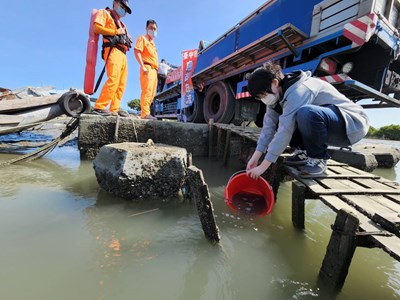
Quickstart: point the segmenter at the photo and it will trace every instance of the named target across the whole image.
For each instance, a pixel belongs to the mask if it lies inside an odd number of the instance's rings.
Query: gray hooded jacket
[[[267,106],[267,110],[264,116],[263,127],[258,141],[256,150],[266,153],[265,159],[271,162],[275,162],[289,144],[296,127],[296,113],[302,106],[310,104],[320,106],[332,104],[336,106],[341,112],[346,123],[346,133],[351,145],[362,139],[367,134],[369,127],[369,123],[368,118],[361,106],[351,101],[337,90],[330,84],[317,78],[311,77],[311,72],[302,72],[298,81],[288,88],[280,101],[283,111],[281,115],[276,112],[272,107]]]

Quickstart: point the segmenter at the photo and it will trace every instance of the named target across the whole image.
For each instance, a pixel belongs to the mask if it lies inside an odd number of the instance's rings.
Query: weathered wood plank
[[[400,195],[386,195],[387,197],[388,198],[393,201],[400,204]]]
[[[400,237],[400,218],[398,213],[388,213],[384,214],[379,212],[373,215],[372,220],[379,224],[384,228],[391,232]]]
[[[331,236],[323,262],[321,267],[319,276],[324,279],[326,279],[332,284],[337,287],[342,287],[347,276],[353,255],[357,246],[355,236],[355,234],[358,230],[360,222],[356,215],[351,212],[341,208],[336,217]]]
[[[317,184],[308,185],[311,191],[322,195],[343,194],[393,194],[400,195],[400,189],[393,188],[385,185],[382,189],[373,189],[359,185],[353,181],[340,179],[326,178],[320,178],[315,180]]]
[[[292,186],[292,222],[295,227],[299,229],[304,229],[305,219],[305,202],[306,186],[301,183],[297,181],[293,181]]]
[[[325,174],[315,175],[300,175],[300,171],[295,167],[291,166],[284,166],[287,170],[289,174],[293,177],[297,179],[302,178],[312,178],[316,179],[323,178],[333,178],[337,179],[358,178],[365,178],[378,179],[381,177],[366,172],[362,173],[348,172],[348,168],[343,168],[348,166],[344,164],[343,164],[341,165],[334,165],[333,167],[329,166]],[[338,173],[340,169],[343,169],[342,173]],[[332,168],[334,167],[335,169]]]
[[[51,95],[53,96],[33,97],[29,97],[22,99],[14,100],[0,101],[0,111],[6,113],[6,112],[10,112],[27,109],[34,107],[47,105],[56,103],[61,96],[62,95]]]
[[[0,124],[17,124],[24,120],[24,116],[16,115],[10,115],[0,114]]]
[[[400,236],[399,228],[400,226],[400,218],[399,214],[400,210],[400,205],[381,195],[372,196],[368,195],[343,195],[343,199],[351,205],[356,207],[358,210],[370,218],[375,222],[380,224],[384,228],[389,231],[395,234]]]
[[[399,205],[380,195],[342,195],[344,200],[351,205],[356,207],[357,209],[371,218],[375,213],[379,212],[384,214],[387,213],[389,214],[394,213],[398,213],[400,210],[400,205]]]
[[[226,133],[225,145],[224,148],[223,161],[224,165],[227,165],[229,156],[228,156],[230,149],[231,134],[231,130],[228,129]]]
[[[361,195],[367,194],[376,195],[381,194],[400,195],[400,191],[396,190],[386,190],[370,189],[372,190],[366,189],[353,190],[347,189],[338,189],[324,190],[320,188],[316,187],[310,187],[311,191],[317,193],[321,195],[325,195],[346,194],[350,195],[357,194],[363,194]]]
[[[355,214],[360,221],[359,227],[361,231],[368,232],[386,232],[383,228],[358,211],[353,207],[346,203],[341,199],[336,196],[327,195],[320,198],[325,204],[331,208],[336,212],[343,208],[351,211]],[[371,235],[370,238],[373,243],[378,247],[382,249],[394,258],[400,261],[400,239],[396,236],[391,236]]]
[[[214,131],[213,126],[214,120],[212,119],[210,119],[208,123],[208,127],[209,143],[208,156],[210,157],[212,156],[213,144],[214,135],[213,134]]]
[[[356,189],[356,190],[361,189],[366,189],[366,187],[358,184],[357,183],[347,179],[327,178],[323,179],[319,179],[318,181],[321,185],[325,186],[330,189],[347,189],[351,190]]]
[[[190,189],[190,197],[195,201],[199,216],[202,226],[206,238],[212,242],[219,242],[220,238],[218,226],[217,226],[213,212],[213,206],[211,201],[209,192],[207,184],[205,183],[202,171],[194,166],[187,167],[187,176],[186,180],[187,182],[186,186]]]
[[[399,187],[389,185],[386,183],[381,181],[369,179],[365,179],[359,180],[355,179],[353,180],[359,184],[359,185],[375,189],[384,189],[388,188],[391,189],[395,189]]]
[[[347,169],[345,165],[337,166],[331,165],[333,166],[328,166],[328,168],[337,174],[344,175],[354,176],[357,175],[361,175],[361,173],[360,172],[356,172],[353,170],[348,168]],[[355,170],[357,170],[356,168]],[[364,175],[363,173],[362,175]]]

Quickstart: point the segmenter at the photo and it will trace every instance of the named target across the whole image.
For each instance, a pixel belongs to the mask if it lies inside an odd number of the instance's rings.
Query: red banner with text
[[[181,90],[181,109],[191,106],[193,103],[195,98],[193,85],[192,81],[192,77],[197,61],[198,52],[196,48],[193,50],[187,50],[182,52],[182,67]]]

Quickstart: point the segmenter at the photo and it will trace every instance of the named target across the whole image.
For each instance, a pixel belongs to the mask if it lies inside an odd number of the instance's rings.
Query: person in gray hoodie
[[[368,117],[361,106],[353,102],[327,82],[311,76],[310,72],[299,71],[284,75],[280,66],[271,62],[266,63],[252,72],[248,80],[248,90],[251,95],[262,102],[267,106],[263,121],[263,127],[255,151],[246,166],[247,175],[253,178],[257,178],[267,170],[277,159],[289,145],[296,150],[283,161],[289,165],[298,165],[302,175],[319,175],[326,171],[327,161],[330,157],[327,151],[328,145],[342,147],[348,147],[359,141],[367,134],[369,127]],[[263,161],[259,164],[260,157],[266,153]]]

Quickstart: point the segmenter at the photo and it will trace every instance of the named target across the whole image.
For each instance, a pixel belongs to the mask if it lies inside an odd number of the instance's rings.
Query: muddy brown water
[[[306,231],[298,231],[291,225],[291,186],[289,182],[282,183],[272,214],[259,218],[236,213],[226,206],[223,198],[224,188],[231,175],[241,167],[232,160],[226,168],[214,159],[194,159],[194,164],[203,170],[210,192],[221,237],[220,245],[212,245],[205,240],[194,204],[185,203],[179,198],[168,201],[151,201],[135,204],[112,196],[101,190],[96,181],[91,161],[80,160],[76,144],[59,148],[41,160],[1,168],[0,211],[0,299],[212,299],[334,299],[400,299],[400,263],[379,249],[357,248],[344,286],[339,294],[334,295],[318,284],[317,277],[328,243],[335,214],[318,200],[306,201]],[[374,173],[400,183],[400,167],[388,170],[378,169]],[[2,153],[0,161],[12,158],[17,154]]]

